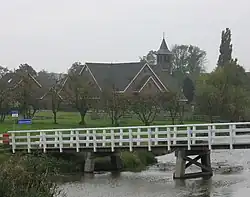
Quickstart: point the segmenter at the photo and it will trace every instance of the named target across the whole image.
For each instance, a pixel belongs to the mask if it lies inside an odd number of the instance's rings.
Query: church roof
[[[134,77],[140,70],[144,65],[143,63],[139,62],[131,62],[127,63],[87,63],[85,64],[91,72],[101,88],[102,90],[106,87],[111,87],[111,85],[115,85],[118,91],[123,91],[125,88]]]
[[[145,65],[145,62],[132,62],[128,63],[85,63],[85,65],[92,75],[102,90],[103,90],[108,87],[108,88],[114,85],[118,92],[119,91],[124,91],[125,89],[141,70]],[[152,66],[148,65],[152,70],[159,78],[160,81],[166,86],[168,90],[173,91],[180,89],[178,85],[178,81],[176,79],[166,72],[163,72],[160,67],[156,65]],[[84,69],[79,73],[81,74]]]
[[[163,72],[161,68],[161,67],[158,66],[160,65],[153,65],[155,66],[151,66],[153,70],[162,82],[167,88],[168,89],[171,91],[178,91],[180,90],[180,86],[177,79],[170,74],[166,72]]]
[[[165,40],[165,38],[163,38],[162,42],[158,51],[157,50],[157,54],[172,54],[170,50],[169,50]]]

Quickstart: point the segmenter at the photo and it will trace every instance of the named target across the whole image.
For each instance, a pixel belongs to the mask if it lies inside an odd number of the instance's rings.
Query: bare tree
[[[130,103],[131,109],[137,116],[139,120],[143,122],[146,126],[150,125],[155,119],[156,115],[160,112],[160,107],[157,95],[147,95],[136,93],[130,98]]]
[[[179,113],[181,108],[180,107],[180,97],[177,93],[171,92],[166,92],[162,94],[160,98],[161,108],[165,111],[169,112],[172,122],[172,124],[175,124],[175,119],[177,118],[178,114]]]
[[[128,109],[128,98],[124,94],[117,92],[114,86],[110,89],[108,89],[104,90],[101,99],[102,107],[111,119],[111,121],[112,125],[117,126],[119,126],[119,121],[122,116],[124,116],[124,115]]]
[[[73,64],[71,68],[69,70],[68,75],[63,85],[62,92],[61,90],[60,94],[62,93],[66,99],[63,99],[79,111],[81,118],[81,120],[79,124],[84,125],[86,124],[85,119],[86,114],[87,112],[92,106],[96,99],[95,88],[92,88],[90,84],[84,80],[84,77],[79,74],[80,71],[82,67],[81,63],[77,63],[79,62]]]
[[[48,92],[45,93],[41,98],[42,101],[44,101],[45,105],[50,105],[47,107],[51,109],[53,114],[54,124],[57,124],[57,113],[63,100],[62,96],[60,94],[61,88],[62,90],[62,85],[64,81],[64,75],[62,74],[58,74],[60,75],[53,75],[49,76],[52,77],[54,82],[54,85],[50,88]],[[48,98],[50,99],[45,99]]]

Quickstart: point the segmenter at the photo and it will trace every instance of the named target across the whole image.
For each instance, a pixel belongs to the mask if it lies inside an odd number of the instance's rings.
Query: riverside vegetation
[[[23,155],[19,154],[13,155],[3,154],[5,155],[4,160],[1,160],[0,169],[0,197],[17,197],[21,196],[30,197],[51,197],[59,195],[61,191],[58,188],[56,183],[52,177],[66,173],[72,173],[81,172],[83,164],[81,160],[77,160],[75,155],[41,155],[36,154],[28,155]],[[146,168],[146,166],[154,163],[157,161],[151,153],[141,152],[136,152],[132,153],[126,152],[122,152],[121,157],[124,165],[124,170],[129,170],[136,171],[141,170]],[[100,166],[109,169],[110,163],[106,161],[101,159],[97,159],[97,169],[99,165]]]
[[[55,183],[49,179],[50,174],[49,171],[48,166],[44,165],[44,163],[39,159],[35,159],[28,155],[24,156],[12,156],[7,160],[3,162],[0,166],[0,197],[52,197],[58,195],[60,192],[57,187],[56,183]],[[53,174],[55,175],[55,171]]]

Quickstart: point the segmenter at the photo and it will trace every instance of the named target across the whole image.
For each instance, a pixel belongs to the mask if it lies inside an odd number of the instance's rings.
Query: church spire
[[[166,54],[171,54],[170,50],[169,49],[165,40],[165,32],[163,33],[163,37],[159,50],[158,49],[157,54],[163,54],[161,55]]]
[[[166,71],[171,74],[172,72],[171,59],[172,53],[169,49],[165,40],[165,33],[163,33],[163,38],[159,49],[156,54],[157,54],[157,65],[161,67],[162,71]]]

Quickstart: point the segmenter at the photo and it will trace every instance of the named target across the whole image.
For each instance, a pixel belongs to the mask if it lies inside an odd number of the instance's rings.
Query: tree
[[[83,66],[81,62],[76,62],[72,64],[72,65],[68,71],[69,74],[80,74],[81,71]]]
[[[96,100],[95,98],[96,96],[93,88],[88,85],[84,79],[79,73],[78,71],[81,70],[82,66],[81,64],[77,62],[72,65],[72,66],[69,70],[67,78],[64,85],[63,86],[62,95],[63,93],[65,98],[64,100],[66,101],[79,111],[81,118],[81,120],[79,124],[84,125],[86,125],[85,118],[87,112],[91,107]]]
[[[130,98],[130,103],[131,109],[137,116],[139,120],[143,122],[146,125],[144,126],[149,126],[155,119],[156,115],[160,112],[160,107],[159,103],[158,96],[154,95],[148,95],[136,93]]]
[[[196,102],[203,113],[205,113],[210,116],[210,120],[212,117],[212,115],[218,115],[223,118],[233,121],[236,121],[245,116],[246,111],[249,107],[249,93],[250,89],[248,85],[249,80],[243,67],[239,65],[234,61],[230,62],[222,67],[218,67],[211,73],[206,82],[206,84],[204,84],[200,87],[198,87],[196,98]]]
[[[164,92],[161,96],[160,98],[161,108],[165,111],[169,112],[172,122],[173,126],[175,124],[175,120],[178,115],[178,112],[179,114],[181,109],[180,100],[180,96],[175,92]]]
[[[213,122],[213,116],[218,114],[218,108],[220,100],[219,95],[219,90],[212,85],[206,84],[207,85],[201,84],[203,85],[198,86],[196,93],[196,104],[200,112],[204,114],[208,115],[211,123]]]
[[[229,91],[230,93],[229,95],[228,93],[229,99],[227,100],[231,101],[227,104],[226,103],[226,108],[228,113],[226,113],[227,117],[231,119],[233,121],[240,121],[240,119],[245,119],[246,111],[249,110],[249,95],[250,95],[248,91],[242,87],[236,86],[232,86]]]
[[[51,101],[52,111],[54,119],[54,124],[57,124],[57,113],[59,109],[60,105],[61,104],[63,99],[62,98],[59,94],[60,89],[59,89],[57,85],[56,85],[52,87],[51,90]]]
[[[227,30],[223,30],[221,36],[220,52],[220,53],[217,64],[220,67],[222,67],[228,64],[232,59],[232,52],[231,35],[231,30],[228,28],[225,29]]]
[[[39,108],[39,91],[42,86],[41,85],[35,78],[34,73],[36,76],[36,71],[30,66],[26,64],[21,64],[14,74],[14,76],[16,83],[13,88],[14,98],[15,100],[18,104],[19,111],[20,111],[24,118],[32,118],[35,114],[36,112]]]
[[[142,57],[143,58],[140,58],[141,61],[145,61],[150,65],[156,65],[157,64],[156,51],[150,50],[147,55]]]
[[[172,49],[173,56],[172,60],[173,72],[177,73],[181,73],[184,76],[188,73],[192,75],[197,75],[205,71],[205,65],[204,67],[206,60],[206,52],[200,49],[199,47],[191,45],[174,45],[174,47]]]
[[[219,67],[213,72],[211,74],[208,82],[216,88],[218,89],[219,98],[217,102],[219,103],[220,101],[220,105],[218,107],[219,112],[221,116],[229,118],[228,115],[228,106],[230,102],[233,102],[233,100],[230,100],[232,92],[231,91],[238,87],[242,88],[246,90],[249,89],[248,84],[248,78],[244,69],[244,68],[237,64],[230,62],[232,63],[229,63],[223,67]]]
[[[28,73],[33,76],[35,76],[33,77],[37,76],[37,72],[33,69],[34,68],[26,63],[25,64],[21,64],[17,70],[16,69],[16,73],[20,73],[18,72],[23,73],[27,73],[28,75]]]
[[[8,112],[11,107],[11,99],[12,97],[11,92],[8,85],[11,80],[11,78],[7,76],[9,75],[7,74],[11,74],[9,70],[7,68],[0,66],[0,122],[4,122],[5,118],[8,113]]]
[[[115,86],[113,85],[113,86],[111,89],[107,89],[107,88],[103,91],[101,99],[102,107],[106,113],[107,113],[111,120],[112,125],[117,126],[119,126],[119,121],[122,116],[127,112],[128,108],[128,98],[124,94],[117,92]]]
[[[190,103],[193,101],[194,97],[195,92],[194,94],[195,88],[193,82],[189,77],[186,77],[183,82],[183,93],[186,98],[187,98],[189,104]]]
[[[49,76],[53,78],[54,84],[50,89],[49,87],[49,91],[45,93],[41,99],[45,105],[49,105],[48,108],[52,110],[54,122],[54,124],[57,124],[57,113],[63,100],[62,96],[60,95],[60,91],[61,91],[63,83],[65,79],[63,75],[64,74],[58,75],[54,75],[50,73],[50,75],[47,74],[47,78]],[[49,96],[49,99],[45,99],[48,98]]]

